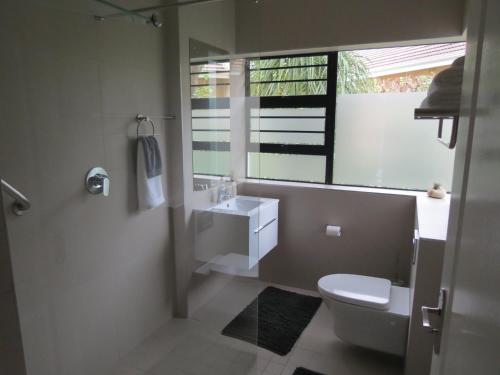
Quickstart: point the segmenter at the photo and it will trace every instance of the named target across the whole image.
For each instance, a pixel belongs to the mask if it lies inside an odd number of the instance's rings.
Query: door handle
[[[436,333],[440,331],[438,329],[433,327],[430,320],[429,315],[430,314],[437,315],[438,317],[441,313],[441,309],[437,307],[431,307],[423,306],[421,307],[422,313],[422,326],[431,333]]]
[[[434,335],[434,352],[439,355],[441,336],[443,323],[445,304],[446,306],[446,290],[441,288],[439,296],[438,305],[439,306],[435,307],[421,306],[422,318],[422,325],[425,330]],[[431,320],[431,316],[433,317]]]

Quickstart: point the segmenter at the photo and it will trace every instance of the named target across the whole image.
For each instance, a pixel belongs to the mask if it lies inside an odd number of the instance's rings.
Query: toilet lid
[[[333,274],[321,278],[318,282],[318,286],[321,292],[327,296],[336,300],[348,303],[386,311],[389,307],[391,284],[389,280],[380,278],[359,275],[345,274]]]

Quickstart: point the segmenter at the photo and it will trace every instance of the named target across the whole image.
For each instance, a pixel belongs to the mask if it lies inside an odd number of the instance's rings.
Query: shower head
[[[159,19],[158,15],[154,13],[153,13],[148,23],[152,24],[153,26],[158,28],[162,27],[162,23]]]

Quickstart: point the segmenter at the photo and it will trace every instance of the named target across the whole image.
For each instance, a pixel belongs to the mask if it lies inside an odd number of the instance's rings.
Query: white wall
[[[389,0],[264,0],[257,1],[243,0],[236,2],[236,52],[240,54],[309,49],[314,48],[328,48],[355,45],[376,44],[448,37],[460,37],[463,31],[464,0],[429,0],[411,1]]]
[[[254,183],[248,182],[242,184],[240,194],[280,199],[279,210],[278,246],[261,260],[259,268],[260,278],[265,281],[313,290],[317,290],[317,281],[324,275],[335,273],[352,273],[385,278],[396,281],[408,282],[410,262],[410,257],[415,211],[415,196],[405,195],[350,191],[304,184],[296,184]],[[326,237],[325,232],[327,224],[342,226],[342,237]]]

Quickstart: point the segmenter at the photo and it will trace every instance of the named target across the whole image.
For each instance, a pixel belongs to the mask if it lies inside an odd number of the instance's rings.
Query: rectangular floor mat
[[[322,301],[319,297],[308,296],[287,291],[273,287],[268,287],[222,330],[221,334],[255,344],[261,347],[283,356],[289,353],[298,339],[317,311]]]
[[[294,372],[293,375],[323,375],[323,374],[315,372],[316,371],[309,370],[302,367],[298,367]]]

